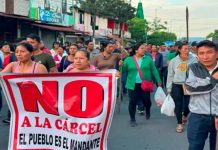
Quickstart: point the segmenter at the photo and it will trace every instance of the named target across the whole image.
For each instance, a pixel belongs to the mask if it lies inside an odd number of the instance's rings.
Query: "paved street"
[[[129,119],[127,108],[128,103],[128,99],[126,97],[122,103],[121,112],[119,115],[117,109],[115,112],[108,140],[108,150],[187,150],[188,145],[187,143],[186,132],[179,134],[175,132],[176,120],[174,117],[166,117],[160,114],[158,106],[157,108],[153,102],[151,117],[151,120],[146,120],[144,117],[137,114],[137,118],[138,126],[136,127],[130,127],[128,123]],[[0,125],[0,143],[1,147],[0,150],[6,150],[8,141],[9,130],[9,126],[3,124],[2,119],[6,117],[7,110],[5,102],[4,103],[3,115],[0,119],[1,120]],[[205,150],[209,150],[207,143]]]

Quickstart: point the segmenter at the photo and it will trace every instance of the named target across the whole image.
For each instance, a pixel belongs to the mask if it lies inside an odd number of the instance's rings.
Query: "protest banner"
[[[64,150],[107,150],[107,138],[113,115],[116,102],[116,86],[115,71],[112,70],[102,72],[78,73],[46,74],[5,74],[1,75],[1,80],[3,91],[5,95],[12,115],[11,118],[9,142],[9,146],[8,149],[13,150],[32,150],[30,149],[39,150],[51,149]]]

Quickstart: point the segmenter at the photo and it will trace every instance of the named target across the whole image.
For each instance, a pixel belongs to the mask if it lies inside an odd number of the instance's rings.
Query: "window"
[[[84,13],[81,11],[79,11],[79,24],[84,24]]]

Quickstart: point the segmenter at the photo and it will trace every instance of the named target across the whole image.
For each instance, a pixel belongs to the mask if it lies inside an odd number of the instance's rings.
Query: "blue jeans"
[[[189,150],[203,150],[204,148],[205,142],[209,134],[210,150],[215,150],[216,144],[216,132],[214,119],[213,117],[209,115],[205,115],[193,113],[191,113],[188,119],[187,135],[189,144]]]

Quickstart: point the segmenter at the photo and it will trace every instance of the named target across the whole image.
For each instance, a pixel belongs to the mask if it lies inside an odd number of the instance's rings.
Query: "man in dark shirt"
[[[46,53],[43,53],[41,49],[40,48],[40,38],[39,36],[34,34],[29,34],[31,35],[28,35],[26,40],[28,40],[26,41],[32,45],[34,50],[33,53],[33,57],[35,62],[39,63],[44,65],[48,71],[49,72],[57,72],[57,70],[55,62],[52,56]]]

